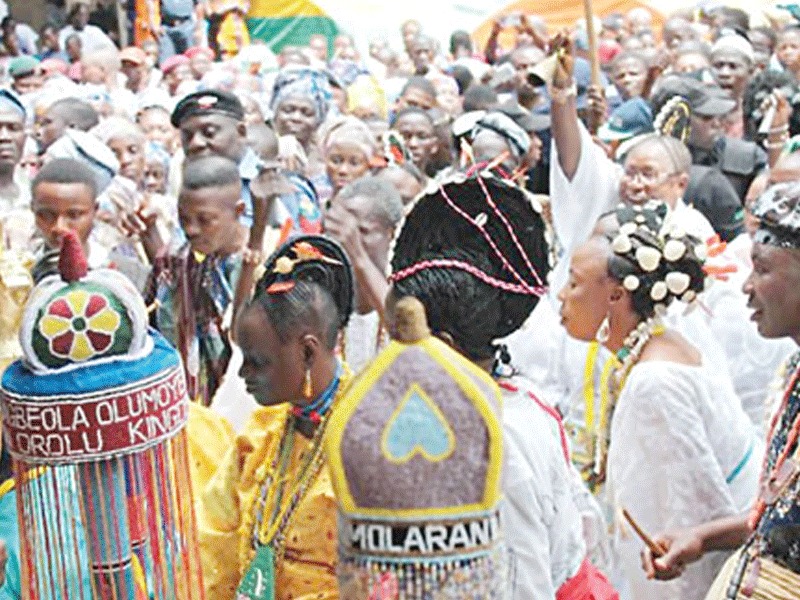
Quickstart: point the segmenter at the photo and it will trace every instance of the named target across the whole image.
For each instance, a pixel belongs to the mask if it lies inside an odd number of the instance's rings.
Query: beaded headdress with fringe
[[[73,599],[88,597],[101,600],[180,599],[201,598],[202,583],[193,510],[186,433],[189,401],[179,356],[159,333],[149,330],[145,304],[131,283],[122,274],[105,268],[89,272],[78,237],[71,233],[65,235],[60,256],[60,274],[47,277],[34,288],[25,307],[20,335],[23,357],[6,370],[2,379],[3,430],[12,459],[18,496],[22,597]]]

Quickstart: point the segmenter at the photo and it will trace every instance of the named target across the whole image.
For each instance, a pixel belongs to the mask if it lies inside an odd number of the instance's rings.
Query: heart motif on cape
[[[418,385],[414,384],[410,388],[390,418],[382,434],[382,453],[387,460],[397,464],[403,464],[411,460],[414,456],[419,455],[430,462],[440,462],[448,458],[455,451],[455,436],[451,427],[441,410]]]

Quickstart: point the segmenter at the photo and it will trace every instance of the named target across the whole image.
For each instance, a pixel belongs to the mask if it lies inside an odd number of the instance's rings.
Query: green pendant
[[[275,568],[274,553],[272,547],[268,545],[260,545],[244,577],[238,587],[236,600],[275,600]]]

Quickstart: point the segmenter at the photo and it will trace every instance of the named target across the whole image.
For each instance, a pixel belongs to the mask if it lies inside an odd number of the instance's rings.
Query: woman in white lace
[[[627,509],[647,533],[688,526],[716,517],[734,515],[747,509],[756,491],[758,471],[763,448],[726,375],[709,367],[709,360],[675,331],[665,328],[660,318],[674,299],[689,303],[704,289],[706,246],[664,218],[664,205],[651,203],[643,207],[621,207],[600,221],[591,239],[577,249],[571,260],[569,281],[560,292],[562,322],[571,337],[588,341],[596,338],[618,357],[608,382],[611,417],[595,430],[594,477],[606,483],[607,502],[615,521],[614,545],[622,596],[636,600],[703,599],[724,557],[711,555],[687,568],[681,578],[668,583],[648,581],[639,567],[642,542],[619,519],[622,508]]]

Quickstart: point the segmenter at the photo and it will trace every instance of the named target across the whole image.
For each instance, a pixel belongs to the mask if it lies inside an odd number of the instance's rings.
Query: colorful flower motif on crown
[[[35,326],[34,345],[37,354],[44,364],[51,367],[58,367],[70,363],[80,363],[106,355],[123,354],[131,342],[131,327],[130,320],[119,302],[101,291],[86,286],[68,287],[56,295],[45,305]]]

